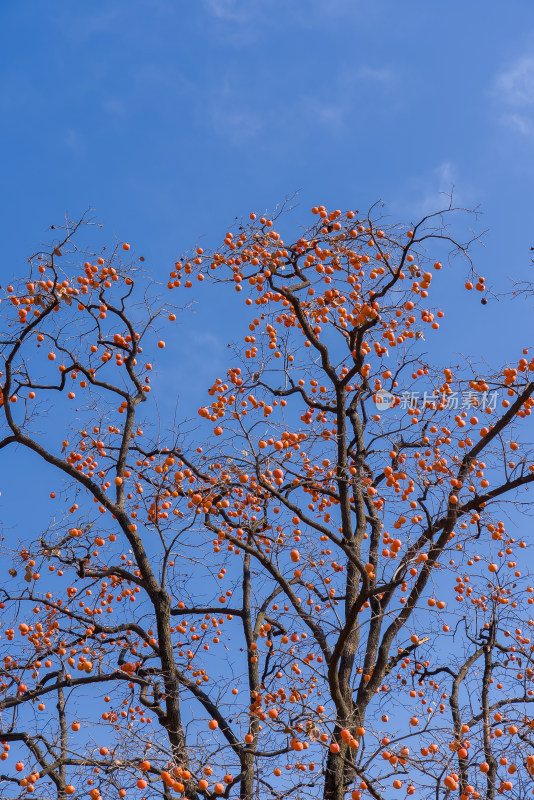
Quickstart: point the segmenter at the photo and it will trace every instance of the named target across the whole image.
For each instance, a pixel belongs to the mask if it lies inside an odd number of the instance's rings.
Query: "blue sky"
[[[0,8],[2,63],[0,109],[2,113],[3,265],[8,275],[43,235],[45,229],[68,211],[75,216],[91,206],[108,231],[131,241],[164,270],[176,253],[201,237],[217,239],[235,215],[269,208],[298,189],[302,213],[313,204],[362,208],[381,197],[398,217],[435,207],[437,191],[455,185],[458,201],[484,210],[483,228],[490,228],[488,261],[512,252],[515,268],[522,269],[529,257],[534,135],[534,8],[530,0],[486,1],[430,3],[425,0],[361,2],[357,0],[197,0],[111,0],[94,4],[63,2],[29,4],[4,0]]]
[[[455,187],[456,202],[484,212],[475,230],[487,230],[484,247],[475,248],[476,266],[496,292],[510,287],[509,278],[530,276],[534,163],[534,7],[531,0],[493,1],[361,0],[112,0],[96,3],[24,3],[5,0],[0,4],[2,191],[2,283],[24,269],[25,258],[47,237],[47,227],[93,207],[95,218],[105,224],[104,237],[130,241],[156,278],[166,282],[170,263],[191,244],[217,245],[235,216],[267,210],[299,190],[294,225],[307,224],[311,205],[363,209],[382,198],[393,219],[408,223],[441,204],[439,193]],[[183,321],[173,347],[165,351],[166,380],[178,378],[186,415],[205,402],[204,391],[227,364],[226,342],[242,334],[244,319],[230,294],[221,310],[221,294],[205,290],[198,305]],[[456,299],[463,276],[453,274],[440,288],[457,309],[442,325],[442,347],[474,354],[517,359],[519,342],[528,344],[530,304],[501,305],[492,318],[493,300],[484,310],[475,297]],[[496,319],[482,341],[480,332]]]

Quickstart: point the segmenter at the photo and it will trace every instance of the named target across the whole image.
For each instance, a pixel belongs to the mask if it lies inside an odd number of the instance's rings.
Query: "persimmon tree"
[[[534,670],[531,607],[534,601],[527,560],[530,533],[525,524],[534,467],[528,436],[534,389],[532,356],[511,338],[509,360],[481,377],[482,368],[436,349],[443,312],[432,304],[445,280],[486,300],[486,286],[471,260],[469,242],[460,242],[447,226],[462,213],[451,206],[408,227],[388,223],[379,210],[331,212],[315,207],[309,229],[284,243],[280,229],[290,225],[287,213],[238,222],[215,251],[196,248],[176,262],[162,288],[124,243],[90,254],[79,249],[85,225],[68,223],[59,240],[29,259],[29,272],[7,286],[1,306],[1,435],[2,475],[19,458],[51,485],[52,512],[35,536],[15,527],[2,540],[0,700],[0,794],[6,798],[214,798],[421,798],[521,798],[534,793]],[[218,284],[221,324],[242,297],[251,315],[243,344],[234,345],[225,374],[213,377],[197,421],[165,424],[171,373],[157,405],[157,355],[165,346],[163,327],[187,321],[186,301],[192,288],[202,304],[203,282]],[[27,485],[3,502],[25,505]]]

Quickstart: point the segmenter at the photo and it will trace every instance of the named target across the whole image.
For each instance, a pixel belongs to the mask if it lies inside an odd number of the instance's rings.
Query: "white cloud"
[[[397,78],[396,74],[390,69],[381,68],[361,67],[356,72],[354,77],[357,81],[381,83],[382,84],[392,84],[396,82]]]
[[[444,161],[432,170],[430,174],[421,178],[419,182],[420,198],[415,204],[417,212],[422,215],[434,212],[439,208],[445,207],[449,202],[450,195],[454,192],[455,204],[460,204],[460,199],[458,193],[454,190],[455,182],[455,170],[453,164],[449,161]]]
[[[406,217],[411,215],[415,218],[419,219],[426,215],[447,207],[452,199],[454,207],[471,207],[477,200],[473,187],[467,185],[465,181],[461,181],[461,189],[456,188],[460,182],[457,167],[452,161],[444,160],[435,167],[411,179],[407,185],[403,187],[401,193],[393,198],[388,205],[394,212]]]
[[[506,122],[512,127],[524,135],[530,135],[534,133],[534,119],[530,118],[525,115],[517,114],[508,114],[505,118]]]
[[[102,99],[102,106],[103,110],[113,117],[123,117],[126,113],[126,105],[123,99],[111,97]]]
[[[212,120],[215,131],[229,139],[232,144],[238,145],[254,137],[262,130],[263,124],[259,116],[253,112],[244,108],[235,107],[218,104],[212,109]]]
[[[206,4],[208,9],[216,18],[227,21],[241,23],[248,21],[251,15],[251,10],[250,5],[244,4],[238,0],[206,0]]]
[[[262,130],[264,126],[264,118],[255,111],[243,95],[238,86],[231,76],[226,76],[218,90],[217,96],[211,107],[211,115],[212,127],[216,133],[225,137],[234,145],[239,145],[257,136]]]
[[[344,130],[350,109],[349,105],[343,102],[334,102],[322,101],[314,97],[308,97],[303,98],[302,104],[305,116],[309,117],[319,124],[329,129],[330,133],[340,133]]]
[[[84,155],[87,149],[84,137],[77,131],[72,128],[68,128],[63,134],[62,139],[64,146],[77,156]]]
[[[524,55],[497,75],[494,85],[494,92],[501,108],[501,121],[521,134],[530,137],[534,132],[534,56]]]
[[[502,72],[497,76],[496,85],[496,89],[501,101],[513,106],[522,108],[534,106],[534,56],[523,56],[508,69]]]
[[[447,161],[442,163],[434,170],[437,180],[437,186],[439,191],[442,191],[451,187],[453,183],[453,168],[452,163]]]
[[[87,13],[81,17],[68,15],[60,20],[60,24],[67,36],[79,42],[86,41],[95,36],[110,32],[114,30],[118,24],[121,18],[121,9],[120,5],[116,4],[98,12]]]
[[[333,133],[341,133],[349,125],[358,105],[358,98],[369,91],[375,93],[379,91],[387,94],[390,89],[398,83],[399,75],[391,69],[362,66],[355,69],[342,72],[328,89],[327,99],[322,99],[316,94],[312,96],[306,94],[302,99],[302,106],[305,113],[311,115],[316,122],[326,127]],[[389,97],[390,103],[394,101]]]

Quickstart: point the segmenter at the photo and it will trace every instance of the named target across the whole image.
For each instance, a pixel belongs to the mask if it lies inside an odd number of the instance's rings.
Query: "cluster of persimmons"
[[[429,355],[446,313],[430,304],[433,287],[445,297],[443,277],[451,267],[427,253],[444,247],[467,258],[467,275],[458,278],[458,291],[477,292],[486,304],[486,281],[471,265],[467,245],[457,243],[442,225],[445,210],[405,229],[369,215],[314,207],[309,230],[288,245],[281,236],[288,219],[251,216],[226,234],[219,250],[196,249],[174,263],[163,298],[125,242],[80,259],[78,225],[67,227],[62,242],[30,259],[30,273],[7,287],[2,301],[0,447],[5,464],[24,448],[41,468],[54,509],[34,536],[17,529],[2,540],[7,565],[0,605],[1,797],[114,798],[313,797],[387,800],[394,796],[480,798],[534,794],[530,703],[534,702],[533,588],[527,564],[528,541],[514,504],[527,502],[534,469],[527,431],[534,400],[534,357],[511,341],[510,362],[484,377],[470,365],[434,364]],[[246,331],[222,377],[213,378],[194,422],[167,423],[176,394],[169,352],[178,348],[173,323],[188,319],[168,298],[197,287],[200,304],[232,289],[245,299]]]

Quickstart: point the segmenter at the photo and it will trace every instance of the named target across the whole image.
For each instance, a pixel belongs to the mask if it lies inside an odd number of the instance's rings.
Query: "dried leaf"
[[[308,737],[310,741],[315,742],[319,740],[321,731],[312,721],[308,721],[306,725],[306,732]]]

